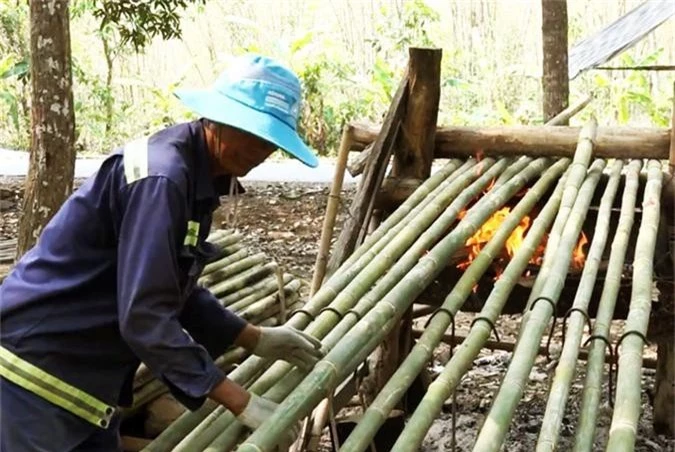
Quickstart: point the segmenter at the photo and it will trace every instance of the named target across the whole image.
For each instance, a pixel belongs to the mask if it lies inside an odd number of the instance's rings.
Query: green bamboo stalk
[[[402,230],[406,229],[412,221],[417,219],[420,213],[434,197],[426,195],[456,190],[456,181],[466,173],[475,171],[475,160],[469,159],[459,168],[453,167],[457,161],[452,161],[442,169],[424,183],[384,222],[363,243],[338,270],[335,274],[326,281],[319,290],[303,308],[312,316],[316,316],[321,309],[328,306],[338,293],[369,263],[376,258],[378,252]],[[189,432],[197,430],[197,426],[203,421],[206,425],[209,418],[216,417],[223,413],[217,403],[208,400],[199,410],[184,414],[143,450],[147,452],[162,452],[176,446]],[[245,385],[262,371],[267,361],[253,355],[227,376],[236,382]],[[295,315],[286,323],[296,328],[303,329],[310,323],[310,317],[303,315]],[[283,369],[285,363],[276,362],[269,371]],[[443,175],[447,178],[439,185]]]
[[[660,203],[663,174],[660,161],[652,160],[648,164],[648,178],[642,205],[642,218],[636,244],[635,256],[633,264],[632,286],[630,307],[624,328],[624,334],[636,332],[624,337],[620,346],[616,392],[614,408],[607,447],[608,452],[630,451],[634,449],[637,425],[641,409],[641,387],[642,365],[644,343],[642,337],[646,337],[652,303],[653,275],[653,263],[660,217]]]
[[[455,220],[459,212],[492,180],[505,168],[509,161],[505,159],[495,164],[493,159],[486,159],[480,170],[485,171],[482,175],[476,171],[467,171],[450,184],[445,191],[439,193],[436,199],[428,203],[412,224],[416,227],[423,228],[433,221],[432,225],[411,247],[410,243],[416,239],[421,232],[409,227],[397,235],[378,255],[378,259],[371,261],[334,299],[330,306],[340,312],[346,312],[359,300],[400,254],[408,247],[403,256],[362,300],[360,304],[368,303],[370,307],[399,281],[402,276],[414,266],[421,254],[435,243]],[[324,339],[324,348],[328,349],[337,340],[356,322],[354,316],[346,316],[336,328],[336,323],[340,320],[332,310],[323,312],[310,326],[306,331],[315,337],[322,338],[330,332],[331,337]],[[277,363],[248,389],[257,394],[262,394],[281,380],[283,388],[279,392],[279,401],[298,384],[303,375],[297,374],[294,379],[284,375],[292,368],[286,363]],[[180,443],[182,450],[199,450],[233,421],[234,417],[223,408],[217,408],[213,416],[225,416],[217,421],[209,418],[206,426],[200,426],[198,439],[188,443],[184,441]],[[460,195],[446,207],[447,199],[453,197],[457,191],[461,191]],[[468,189],[462,191],[474,178]],[[443,212],[437,219],[438,212]]]
[[[264,299],[248,308],[238,314],[241,318],[253,324],[255,319],[264,319],[276,315],[280,312],[280,304],[276,295],[272,295],[264,298]],[[290,307],[292,305],[299,299],[299,294],[294,290],[290,289],[285,291],[286,301]]]
[[[512,165],[497,178],[491,189],[495,190],[500,187],[507,182],[514,176],[519,172],[517,165]],[[522,156],[515,162],[519,165],[528,165],[532,161],[532,157]]]
[[[214,241],[224,237],[233,233],[234,233],[234,230],[230,229],[214,229],[212,230],[211,230],[207,237],[206,241],[213,243]]]
[[[239,302],[246,303],[251,299],[256,300],[272,293],[278,290],[278,285],[276,276],[271,276],[251,285],[243,288],[238,291],[223,297],[219,299],[223,305],[227,307],[234,306]],[[293,278],[293,276],[289,274],[284,274],[283,279],[284,285],[288,284]]]
[[[642,164],[640,160],[632,160],[628,166],[625,178],[625,183],[619,220],[612,244],[605,280],[597,311],[592,334],[598,336],[609,338],[610,327],[620,286],[626,254],[634,221],[636,199],[639,186],[639,175]],[[575,438],[574,452],[589,452],[593,449],[593,445],[598,407],[600,403],[605,360],[605,343],[600,340],[594,340],[590,345],[579,420]]]
[[[244,238],[244,234],[237,232],[233,232],[235,233],[228,234],[213,241],[212,243],[216,246],[220,248],[224,248],[239,242]]]
[[[502,200],[501,204],[495,201],[500,200],[498,196],[494,196],[495,204],[485,203],[478,208],[472,208],[455,228],[425,255],[421,257],[417,265],[363,317],[315,367],[312,371],[281,404],[278,410],[259,428],[253,433],[239,449],[242,452],[271,450],[285,430],[310,412],[312,408],[350,372],[373,350],[369,347],[363,347],[364,340],[373,343],[373,349],[385,336],[389,332],[388,324],[399,319],[414,300],[439,273],[453,254],[507,199]]]
[[[565,340],[551,388],[536,448],[537,452],[553,451],[557,444],[559,432],[563,418],[570,387],[575,375],[578,357],[586,319],[580,311],[572,311],[569,317]],[[597,217],[592,240],[572,307],[583,311],[587,310],[595,285],[599,267],[607,242],[611,212],[620,181],[623,162],[617,159],[613,164],[609,173],[609,180],[599,206]]]
[[[530,306],[546,283],[547,276],[555,262],[555,255],[563,228],[572,209],[580,187],[586,175],[592,156],[592,149],[597,131],[597,121],[593,118],[584,125],[579,134],[578,144],[575,153],[560,209],[551,232],[548,237],[543,261],[538,271],[538,276],[534,284],[527,302],[525,311],[521,321],[521,325],[526,324],[531,314]],[[524,331],[522,325],[520,331]]]
[[[474,446],[474,451],[486,452],[499,450],[504,440],[509,425],[523,391],[538,351],[539,344],[555,307],[545,301],[541,300],[532,306],[530,318],[521,328],[519,341],[516,346],[506,375],[494,400],[490,411],[480,431]],[[546,297],[556,304],[563,287],[568,272],[571,257],[583,225],[592,197],[605,165],[605,160],[596,160],[591,167],[587,176],[581,187],[566,224],[554,258],[554,262],[538,297]],[[576,168],[572,165],[561,204],[565,202],[570,180],[575,174]]]
[[[262,291],[251,295],[242,300],[232,304],[227,308],[236,313],[243,313],[250,309],[261,309],[259,308],[254,308],[262,303],[272,304],[279,301],[278,298],[278,287],[270,292]],[[292,293],[297,293],[302,285],[301,280],[293,279],[284,286],[284,293],[287,297]]]
[[[212,283],[212,281],[206,279],[207,276],[211,276],[211,274],[224,267],[241,260],[248,256],[248,249],[242,248],[241,250],[210,263],[205,266],[200,278],[200,284],[203,284],[204,281],[208,281],[208,283]]]
[[[214,286],[221,282],[241,273],[246,270],[254,266],[261,264],[267,260],[265,253],[258,253],[247,257],[244,249],[224,259],[230,262],[224,262],[217,268],[209,274],[200,278],[198,283],[207,288]]]
[[[275,271],[277,264],[273,262],[262,265],[258,264],[233,277],[209,287],[209,289],[215,296],[219,297],[238,290],[260,280]]]
[[[380,392],[340,450],[346,452],[362,451],[367,449],[378,430],[401,398],[431,357],[434,349],[441,340],[451,321],[450,316],[440,309],[426,327],[424,333],[419,339],[404,361]],[[569,159],[562,159],[546,171],[508,215],[492,238],[466,270],[441,307],[454,315],[459,309],[471,292],[474,286],[503,248],[506,241],[525,215],[532,209],[537,202],[547,191],[550,186],[558,180],[569,164]],[[562,192],[562,184],[548,201],[557,208]],[[539,241],[544,232],[542,229]]]
[[[278,304],[256,316],[251,318],[249,322],[257,325],[265,320],[271,318],[277,318],[280,313],[280,307]],[[303,304],[301,300],[299,300],[299,294],[294,294],[290,296],[287,302],[288,303],[287,307],[288,311],[302,308]]]
[[[457,159],[452,159],[442,168],[431,176],[419,187],[389,216],[384,220],[378,228],[365,238],[364,242],[357,248],[335,272],[335,276],[346,270],[350,269],[367,252],[377,253],[386,243],[388,237],[393,237],[411,221],[415,218],[415,214],[423,209],[426,204],[449,185],[452,181],[475,165],[475,159],[468,159],[463,162]]]

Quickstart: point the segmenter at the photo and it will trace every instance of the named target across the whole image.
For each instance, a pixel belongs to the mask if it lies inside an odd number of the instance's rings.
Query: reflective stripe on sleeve
[[[34,365],[22,359],[5,348],[0,346],[0,376],[81,418],[99,427],[107,428],[114,413],[115,408],[63,381],[53,376]]]
[[[185,235],[184,245],[189,246],[197,246],[198,240],[200,225],[198,222],[192,221],[188,221],[187,228],[186,237]]]

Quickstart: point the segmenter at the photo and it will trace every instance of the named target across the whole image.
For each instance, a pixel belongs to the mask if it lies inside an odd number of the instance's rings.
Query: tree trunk
[[[67,0],[46,1],[32,0],[30,6],[31,81],[32,86],[31,113],[31,153],[18,239],[17,258],[34,245],[42,230],[70,193],[72,189],[75,155],[74,110],[72,88],[71,54],[68,4]]]
[[[568,32],[567,9],[567,0],[542,0],[542,30],[543,52],[543,74],[542,78],[544,123],[568,107],[569,89],[568,66]]]

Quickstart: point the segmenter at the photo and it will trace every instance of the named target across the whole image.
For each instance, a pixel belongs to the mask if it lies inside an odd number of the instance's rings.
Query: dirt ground
[[[245,183],[247,190],[236,202],[225,200],[214,218],[214,227],[236,227],[246,234],[246,241],[251,248],[262,251],[275,258],[284,269],[309,282],[312,276],[329,188],[328,184],[264,183]],[[474,367],[463,379],[456,394],[456,451],[470,450],[508,366],[510,352],[484,350],[474,362]],[[555,368],[555,363],[540,355],[532,372],[522,400],[511,423],[504,450],[515,452],[532,450],[536,442],[546,404],[548,388]],[[640,419],[636,451],[675,451],[675,441],[656,435],[652,427],[652,410],[650,399],[654,383],[654,370],[643,369],[642,415]],[[21,181],[14,179],[0,179],[0,241],[15,237],[21,196]],[[570,399],[564,420],[558,450],[571,450],[581,401],[585,362],[579,361]],[[442,415],[436,420],[426,438],[422,450],[429,452],[452,450],[452,398],[446,402]],[[602,405],[598,414],[596,442],[595,449],[600,450],[606,444],[612,412],[607,399],[607,371]],[[520,316],[501,316],[497,326],[503,341],[515,341],[520,323]],[[449,357],[449,346],[442,345],[436,350],[434,363],[430,367],[431,374],[439,372]],[[457,335],[467,335],[474,314],[464,313],[457,316]],[[561,348],[559,328],[552,344],[553,356]],[[622,322],[615,321],[612,329],[615,341],[622,329]],[[647,348],[645,356],[656,358],[655,347]],[[354,192],[352,185],[342,194],[348,198]],[[415,320],[419,327],[423,326],[425,318]],[[9,267],[0,263],[0,274]]]

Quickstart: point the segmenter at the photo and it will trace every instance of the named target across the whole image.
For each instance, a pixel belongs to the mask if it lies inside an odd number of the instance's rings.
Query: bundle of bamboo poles
[[[184,414],[144,450],[151,451],[231,451],[272,451],[288,429],[307,416],[350,375],[386,337],[412,303],[435,278],[464,244],[495,212],[511,201],[513,208],[490,241],[467,268],[400,367],[383,388],[340,450],[361,451],[369,448],[375,434],[432,355],[457,312],[503,248],[511,233],[536,205],[543,205],[521,245],[500,277],[468,335],[408,421],[393,450],[417,450],[446,399],[450,397],[488,339],[508,297],[542,242],[546,240],[544,259],[530,297],[512,362],[488,417],[476,441],[474,451],[497,450],[502,446],[509,424],[518,403],[545,330],[570,269],[570,261],[606,161],[592,159],[596,123],[592,121],[581,131],[574,159],[518,158],[452,160],[427,180],[365,240],[363,244],[330,276],[300,311],[290,317],[287,323],[320,339],[327,354],[308,375],[281,360],[273,364],[251,356],[229,374],[229,378],[281,405],[272,417],[247,438],[245,428],[226,410],[211,401],[195,412]],[[586,308],[598,271],[598,261],[610,233],[604,221],[618,190],[619,180],[625,173],[623,217],[612,244],[612,256],[601,303],[601,312],[612,312],[606,307],[615,302],[618,281],[609,278],[622,264],[628,244],[625,235],[633,219],[623,218],[632,207],[640,162],[612,162],[608,170],[609,180],[602,199],[595,232],[574,305],[580,311]],[[554,383],[538,447],[542,451],[555,447],[560,417],[569,389],[569,366],[575,361],[584,322],[573,312],[570,318],[570,328]],[[651,284],[651,266],[640,266],[642,284],[634,288],[633,329],[622,345],[626,350],[622,369],[638,365],[639,336],[644,330],[645,297]],[[658,221],[658,204],[651,198],[658,197],[657,162],[651,162],[645,201],[650,206],[641,229],[644,260],[653,257],[653,231]],[[626,430],[626,422],[635,423],[635,406],[615,414],[617,424]],[[633,396],[640,387],[625,370],[621,392]],[[627,435],[617,427],[615,437]]]
[[[14,259],[16,250],[17,240],[15,239],[4,240],[0,241],[0,263],[11,263]]]
[[[209,236],[207,240],[217,246],[220,252],[218,259],[208,264],[199,279],[198,284],[210,290],[220,301],[223,305],[252,324],[264,326],[273,326],[284,323],[289,312],[302,307],[300,296],[301,281],[290,274],[283,274],[279,267],[263,253],[252,254],[242,243],[243,234],[229,230],[215,230]],[[169,391],[161,381],[156,379],[146,366],[141,365],[136,374],[134,381],[134,405],[123,413],[126,417],[137,413],[153,401]],[[228,371],[245,359],[247,355],[243,348],[233,347],[215,361],[223,370]]]

